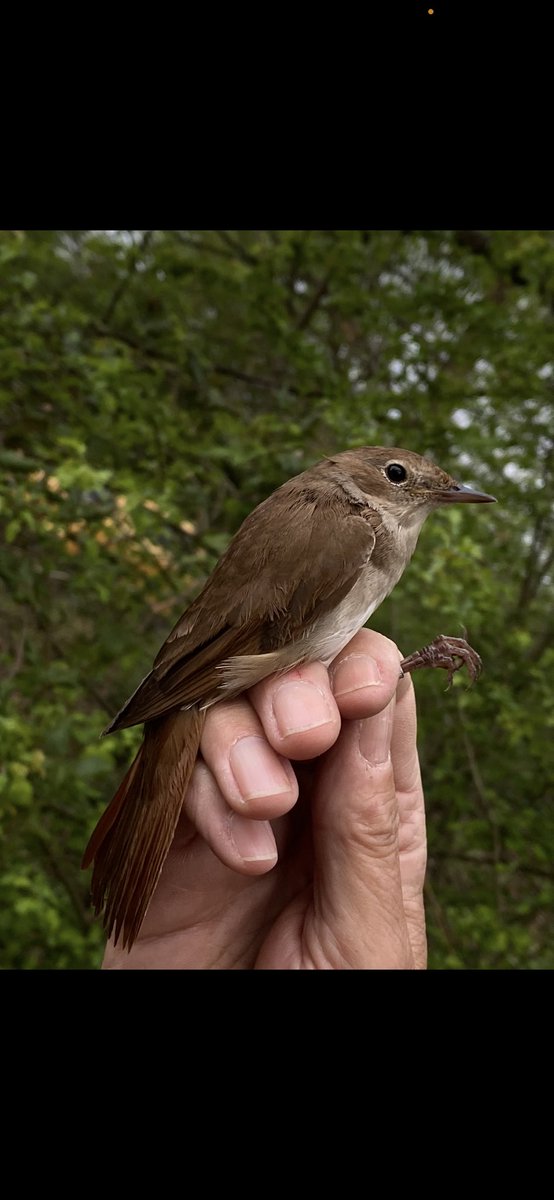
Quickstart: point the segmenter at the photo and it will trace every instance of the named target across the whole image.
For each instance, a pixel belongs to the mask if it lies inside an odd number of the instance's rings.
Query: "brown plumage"
[[[413,553],[424,517],[437,505],[455,500],[490,501],[490,497],[463,488],[441,469],[412,452],[396,448],[371,447],[346,452],[325,460],[284,484],[247,517],[202,590],[173,629],[156,658],[152,669],[104,732],[108,733],[145,721],[144,740],[130,769],[91,837],[83,861],[84,868],[94,860],[92,894],[97,912],[103,909],[106,931],[130,948],[137,935],[169,849],[200,744],[206,708],[224,698],[232,698],[269,675],[307,661],[330,662],[394,587]],[[391,464],[405,472],[405,478],[394,482],[388,476]]]
[[[173,838],[185,793],[193,770],[206,714],[195,707],[187,711],[177,711],[147,723],[142,744],[118,791],[100,820],[87,846],[82,864],[85,869],[94,860],[92,893],[97,913],[104,908],[104,923],[109,933],[130,947],[137,936]]]

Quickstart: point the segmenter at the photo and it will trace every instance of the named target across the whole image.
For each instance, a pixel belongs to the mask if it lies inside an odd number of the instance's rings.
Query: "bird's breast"
[[[401,574],[379,571],[370,563],[360,576],[349,593],[332,612],[327,613],[314,624],[308,636],[313,647],[313,658],[322,661],[326,667],[362,627],[392,590]]]
[[[310,641],[310,656],[321,661],[327,666],[362,627],[398,583],[414,552],[418,536],[425,514],[423,510],[415,515],[417,519],[402,523],[383,517],[376,531],[376,541],[371,555],[351,590],[340,602],[335,609],[321,616],[308,633]]]

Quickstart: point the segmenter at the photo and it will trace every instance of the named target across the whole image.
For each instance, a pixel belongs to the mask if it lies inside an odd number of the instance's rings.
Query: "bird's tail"
[[[185,711],[181,710],[150,722],[145,726],[144,739],[135,758],[115,795],[96,826],[83,856],[82,867],[86,868],[94,861],[92,896],[96,912],[104,911],[104,923],[108,936],[130,949],[138,934],[157,883],[174,835],[184,797],[191,777],[199,747],[205,714],[194,707]]]

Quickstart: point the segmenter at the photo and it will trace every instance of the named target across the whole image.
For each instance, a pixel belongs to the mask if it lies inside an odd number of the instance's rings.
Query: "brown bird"
[[[84,869],[94,860],[92,895],[97,913],[103,910],[106,932],[130,948],[137,936],[169,850],[199,748],[207,708],[218,701],[234,697],[268,676],[314,660],[329,664],[395,587],[411,558],[425,517],[438,506],[455,502],[491,502],[495,498],[461,485],[436,465],[413,452],[397,448],[370,447],[347,451],[328,458],[282,485],[246,518],[200,593],[174,627],[159,653],[152,669],[104,732],[145,722],[144,739],[133,762],[90,839],[82,863]],[[480,658],[464,640],[441,637],[400,664],[404,672],[426,665],[446,667],[450,675],[465,663],[473,679],[480,672]]]

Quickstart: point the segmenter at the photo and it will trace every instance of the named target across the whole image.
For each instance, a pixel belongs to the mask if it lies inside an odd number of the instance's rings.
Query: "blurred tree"
[[[456,633],[465,624],[487,667],[479,686],[468,693],[461,678],[446,696],[437,675],[418,677],[421,753],[429,817],[430,861],[427,896],[432,967],[554,967],[552,904],[554,897],[554,702],[549,676],[554,663],[553,570],[554,234],[542,231],[72,231],[0,233],[0,896],[1,965],[22,968],[95,967],[103,939],[88,906],[88,878],[79,873],[80,854],[97,816],[119,780],[140,735],[135,729],[101,741],[98,733],[147,669],[173,621],[195,594],[243,517],[278,484],[327,453],[362,444],[399,444],[429,455],[458,476],[498,496],[495,511],[444,511],[425,526],[412,566],[373,622],[407,652],[441,632]]]

